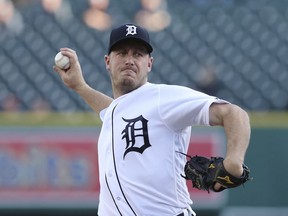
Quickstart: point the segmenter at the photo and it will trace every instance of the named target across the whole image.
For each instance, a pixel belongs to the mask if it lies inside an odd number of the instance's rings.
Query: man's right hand
[[[83,77],[82,70],[80,64],[78,60],[78,57],[75,51],[69,48],[61,48],[60,50],[63,55],[68,57],[70,61],[70,66],[68,69],[64,70],[60,68],[55,65],[54,66],[53,68],[55,72],[57,72],[65,85],[76,92],[81,89],[81,87],[85,86],[87,85]]]

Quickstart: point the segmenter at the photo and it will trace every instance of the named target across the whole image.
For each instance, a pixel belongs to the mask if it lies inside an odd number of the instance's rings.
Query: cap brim
[[[152,53],[153,49],[153,47],[148,43],[144,40],[140,39],[142,38],[129,37],[127,38],[123,38],[114,42],[111,46],[108,53],[110,54],[114,47],[121,42],[128,40],[133,40],[138,41],[145,45],[147,49],[148,53]]]

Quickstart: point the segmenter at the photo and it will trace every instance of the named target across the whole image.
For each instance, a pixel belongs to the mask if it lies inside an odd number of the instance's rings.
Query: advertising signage
[[[97,141],[99,130],[91,128],[85,130],[53,128],[42,130],[30,128],[31,129],[15,129],[7,131],[0,131],[0,207],[78,207],[97,207],[99,193]],[[190,143],[188,154],[193,155],[213,156],[221,154],[223,140],[220,132],[201,132],[194,135]],[[223,204],[226,199],[225,193],[209,193],[193,189],[190,181],[186,181],[191,193],[191,197],[195,204],[195,206],[216,207]]]

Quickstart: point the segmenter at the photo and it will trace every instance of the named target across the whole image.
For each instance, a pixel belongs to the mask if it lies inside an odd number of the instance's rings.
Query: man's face
[[[114,96],[116,98],[133,90],[141,86],[147,82],[147,77],[152,68],[153,58],[149,54],[145,45],[138,41],[129,40],[127,41],[121,42],[115,46],[110,54],[105,56],[106,69],[109,71],[111,79]]]

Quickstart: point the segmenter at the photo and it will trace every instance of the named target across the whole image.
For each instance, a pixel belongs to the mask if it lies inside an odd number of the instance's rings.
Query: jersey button
[[[116,199],[119,201],[121,200],[121,197],[118,196]]]

